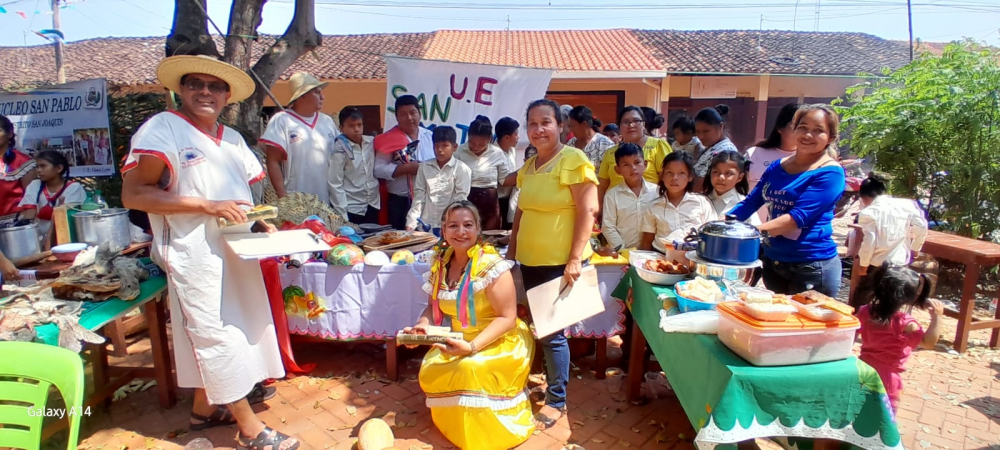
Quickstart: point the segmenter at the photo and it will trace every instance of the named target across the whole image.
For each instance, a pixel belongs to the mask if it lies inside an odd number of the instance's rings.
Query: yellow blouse
[[[646,168],[644,172],[644,179],[655,184],[659,182],[660,174],[662,171],[662,163],[666,156],[673,151],[669,143],[665,140],[649,136],[643,148],[644,159],[646,163]],[[615,152],[619,146],[614,146],[607,150],[602,158],[598,177],[604,179],[610,179],[609,189],[623,182],[623,178],[613,169],[616,165]]]
[[[569,186],[588,182],[597,184],[593,164],[582,150],[564,145],[555,157],[540,167],[535,167],[536,156],[529,158],[518,172],[517,187],[521,190],[517,206],[522,212],[517,239],[516,259],[526,266],[551,266],[567,264],[573,238],[576,216],[576,205]],[[585,260],[594,253],[588,241],[581,258]]]

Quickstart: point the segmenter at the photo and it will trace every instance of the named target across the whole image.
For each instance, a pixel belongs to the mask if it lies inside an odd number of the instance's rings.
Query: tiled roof
[[[897,69],[908,63],[907,44],[861,33],[766,31],[732,31],[726,30],[708,31],[635,30],[633,34],[661,61],[669,72],[692,73],[772,73],[830,75],[854,75],[862,72],[877,73],[883,68]]]
[[[324,36],[322,45],[316,52],[318,59],[307,53],[285,73],[284,78],[298,70],[305,70],[322,79],[384,79],[386,71],[383,54],[478,63],[550,68],[565,72],[773,73],[845,75],[880,71],[883,67],[898,68],[908,62],[907,44],[858,33],[827,33],[768,31],[690,31],[613,29],[609,30],[514,31],[440,31],[432,33],[412,33]],[[165,37],[142,38],[101,38],[68,43],[63,47],[68,81],[105,77],[113,85],[149,85],[155,83],[155,67],[164,54]],[[46,45],[29,47],[0,47],[0,60],[6,63],[0,72],[0,88],[11,89],[55,83],[53,47]],[[275,36],[263,36],[254,47],[254,61],[274,42]]]
[[[514,31],[460,31],[450,30],[438,31],[430,42],[424,58],[488,64],[509,65],[556,69],[563,71],[663,71],[663,66],[636,38],[628,29],[607,30]]]
[[[388,53],[414,57],[421,56],[432,33],[404,33],[399,34],[341,35],[323,36],[323,44],[316,52],[318,59],[309,54],[301,58],[284,74],[283,79],[300,70],[306,70],[323,79],[381,79],[386,77],[386,68],[382,55]],[[66,44],[63,51],[67,82],[104,77],[113,85],[141,85],[156,84],[155,69],[164,54],[165,37],[142,38],[102,38],[78,41]],[[8,62],[0,73],[0,88],[11,89],[55,83],[55,75],[53,49],[48,45],[27,47],[0,47],[0,61]],[[265,34],[253,48],[252,60],[256,60],[277,38]],[[216,36],[217,46],[222,49],[222,40]]]

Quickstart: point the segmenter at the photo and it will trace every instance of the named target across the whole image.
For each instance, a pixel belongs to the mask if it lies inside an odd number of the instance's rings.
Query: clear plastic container
[[[736,301],[718,304],[719,320],[718,337],[723,344],[752,364],[758,366],[778,366],[806,364],[841,360],[851,356],[856,330],[860,329],[860,323],[854,316],[845,316],[842,320],[826,323],[814,321],[796,314],[781,322],[768,322],[760,321],[743,312]]]

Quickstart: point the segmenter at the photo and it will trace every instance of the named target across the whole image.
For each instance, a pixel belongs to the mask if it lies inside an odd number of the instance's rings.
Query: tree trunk
[[[322,41],[322,36],[315,27],[315,0],[296,0],[294,16],[287,30],[256,63],[252,68],[259,78],[255,93],[240,106],[234,122],[244,133],[255,137],[251,142],[255,144],[256,138],[262,134],[261,112],[267,93],[263,86],[271,87],[290,66],[302,56],[320,46]],[[245,0],[246,3],[254,0]],[[227,56],[230,51],[227,47]]]
[[[222,60],[244,70],[248,70],[251,64],[252,48],[258,36],[257,29],[261,23],[263,6],[266,0],[234,0],[229,20],[228,34],[225,39],[225,52]],[[252,137],[251,142],[261,133],[255,131],[261,126],[254,126],[250,123],[240,121],[240,111],[247,108],[246,103],[238,103],[229,106],[223,113],[222,120],[237,127],[246,137]]]
[[[175,10],[171,32],[166,41],[166,56],[183,55],[207,55],[222,58],[208,29],[207,15],[200,4],[195,0],[175,0]],[[207,0],[198,0],[207,8]]]

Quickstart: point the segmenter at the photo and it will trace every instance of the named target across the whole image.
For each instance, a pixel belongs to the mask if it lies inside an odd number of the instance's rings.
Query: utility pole
[[[62,39],[57,36],[54,38],[55,54],[55,62],[57,74],[57,83],[62,84],[66,82],[65,77],[65,70],[63,66],[62,49]],[[59,6],[60,0],[51,0],[52,14],[52,25],[54,30],[60,31],[60,11]]]
[[[909,33],[909,59],[912,63],[913,59],[914,47],[913,36],[913,30],[912,11],[911,0],[907,0],[908,21]]]

